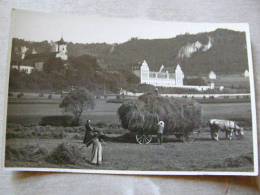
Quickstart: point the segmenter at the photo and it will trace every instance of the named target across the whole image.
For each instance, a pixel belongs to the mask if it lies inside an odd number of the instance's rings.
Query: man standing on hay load
[[[158,124],[157,138],[158,144],[160,144],[161,145],[163,141],[163,133],[165,124],[164,121],[159,121]]]
[[[100,140],[101,140],[101,136],[100,132],[94,130],[90,123],[90,119],[89,121],[88,119],[85,125],[86,130],[83,143],[85,143],[88,148],[91,144],[93,144],[92,146],[91,163],[97,165],[101,165],[102,161],[102,146]]]

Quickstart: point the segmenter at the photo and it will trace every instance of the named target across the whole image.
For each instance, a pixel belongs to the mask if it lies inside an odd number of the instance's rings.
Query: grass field
[[[104,163],[99,167],[89,164],[91,147],[87,148],[82,142],[84,131],[75,128],[51,127],[46,131],[35,127],[21,127],[20,129],[10,128],[7,129],[7,146],[11,152],[11,156],[15,157],[6,160],[6,166],[11,167],[41,167],[101,169],[134,170],[188,171],[190,170],[217,171],[252,171],[253,167],[252,140],[252,133],[249,123],[244,139],[228,141],[223,139],[218,142],[212,141],[208,130],[202,132],[194,142],[182,143],[176,140],[173,136],[167,137],[163,145],[158,145],[154,142],[148,145],[139,145],[126,139],[120,142],[114,138],[122,136],[127,130],[116,130],[104,128],[104,133],[111,138],[103,144],[104,154]],[[37,125],[42,116],[51,115],[59,115],[64,114],[58,103],[44,104],[45,103],[22,104],[8,104],[8,124],[10,127],[13,123],[26,125],[33,124]],[[212,104],[202,104],[202,115],[205,122],[210,118],[216,118],[244,120],[250,121],[251,117],[250,103],[217,103]],[[120,104],[108,103],[104,100],[98,100],[95,109],[84,113],[82,119],[92,119],[93,123],[102,122],[109,124],[120,124],[116,112]],[[57,146],[64,142],[69,143],[79,151],[82,159],[80,163],[73,164],[63,163],[51,163],[45,159]],[[45,153],[41,153],[42,150],[37,150],[40,146]],[[31,153],[37,156],[30,157]]]
[[[148,145],[139,145],[135,143],[123,143],[110,141],[102,144],[104,157],[103,164],[100,166],[91,165],[89,162],[91,151],[91,147],[88,148],[82,144],[82,140],[62,139],[7,139],[7,146],[12,147],[16,152],[29,144],[32,145],[39,146],[46,149],[48,154],[52,152],[58,145],[64,142],[68,142],[78,148],[82,156],[83,162],[76,164],[62,164],[50,163],[44,159],[31,161],[29,160],[6,160],[6,167],[53,167],[74,168],[120,170],[135,170],[188,171],[197,171],[201,170],[205,171],[209,170],[218,171],[253,171],[252,138],[251,131],[247,131],[243,140],[234,140],[230,141],[224,140],[217,142],[211,140],[208,133],[206,132],[200,135],[198,139],[193,142],[183,143],[174,141],[174,138],[168,138],[164,144],[158,145],[154,142]]]
[[[36,103],[31,104],[27,103],[28,104],[8,104],[8,123],[33,124],[38,124],[41,118],[41,117],[49,115],[61,115],[66,113],[60,108],[58,103],[43,104],[43,103],[36,104]],[[211,118],[229,119],[236,120],[236,119],[241,120],[251,120],[251,111],[250,102],[245,103],[223,103],[205,104],[201,104],[202,108],[202,116],[205,122],[206,121]],[[82,120],[90,119],[94,122],[118,123],[119,121],[117,114],[117,110],[121,104],[108,103],[104,100],[97,100],[94,110],[89,110],[83,113]]]

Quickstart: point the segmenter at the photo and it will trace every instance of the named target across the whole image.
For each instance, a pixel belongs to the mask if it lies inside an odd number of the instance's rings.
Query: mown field
[[[202,117],[205,122],[211,118],[216,118],[231,119],[245,122],[246,126],[245,136],[242,140],[235,139],[231,141],[225,141],[223,133],[219,142],[211,140],[208,127],[204,127],[194,141],[183,143],[179,141],[173,136],[166,137],[164,145],[157,145],[155,137],[151,144],[147,145],[140,145],[135,142],[134,135],[129,135],[128,131],[116,126],[119,122],[118,117],[116,112],[120,104],[108,103],[104,100],[97,100],[95,109],[85,112],[82,117],[83,121],[87,119],[92,119],[94,126],[98,128],[106,134],[105,144],[103,142],[104,156],[104,161],[102,165],[98,167],[89,163],[91,147],[87,148],[82,142],[84,134],[84,127],[54,127],[48,126],[44,127],[37,125],[42,117],[48,115],[60,115],[64,114],[63,110],[59,108],[58,103],[53,101],[51,104],[41,103],[27,103],[23,104],[11,103],[8,106],[8,122],[6,148],[6,167],[39,167],[101,169],[134,170],[188,171],[192,170],[215,171],[253,171],[253,161],[252,134],[250,125],[251,115],[250,103],[236,103],[202,104]],[[97,126],[101,121],[104,125],[103,127]],[[54,151],[62,156],[54,155]]]
[[[6,159],[6,167],[36,167],[71,168],[75,169],[79,168],[90,169],[126,170],[181,171],[238,171],[253,171],[252,138],[251,131],[246,131],[244,139],[228,141],[223,139],[218,142],[211,140],[208,132],[201,133],[195,141],[183,143],[178,141],[173,137],[167,137],[165,141],[162,145],[157,145],[156,140],[148,145],[140,145],[133,142],[128,139],[119,141],[115,138],[120,135],[109,135],[111,138],[103,143],[103,164],[100,166],[91,165],[89,162],[91,153],[91,147],[87,148],[82,142],[82,139],[77,139],[67,136],[59,139],[25,138],[15,138],[7,140]],[[57,149],[63,142],[66,146],[58,150],[60,155],[54,156],[53,151],[57,152]]]

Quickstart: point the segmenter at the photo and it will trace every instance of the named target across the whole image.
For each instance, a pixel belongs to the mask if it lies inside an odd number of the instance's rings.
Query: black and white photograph
[[[87,173],[162,175],[258,175],[257,137],[255,91],[249,25],[245,23],[193,23],[173,21],[156,21],[143,18],[127,18],[105,17],[90,15],[74,15],[37,12],[13,9],[9,49],[9,81],[6,87],[6,111],[4,164],[6,169],[29,171],[78,172]]]

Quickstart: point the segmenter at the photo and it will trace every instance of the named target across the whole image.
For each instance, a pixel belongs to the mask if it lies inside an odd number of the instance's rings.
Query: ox
[[[243,128],[238,126],[236,122],[228,120],[216,119],[213,119],[209,120],[209,125],[212,139],[218,141],[219,139],[219,132],[221,131],[226,133],[226,139],[231,140],[232,140],[234,134],[239,137],[241,137],[244,135],[244,131]]]

